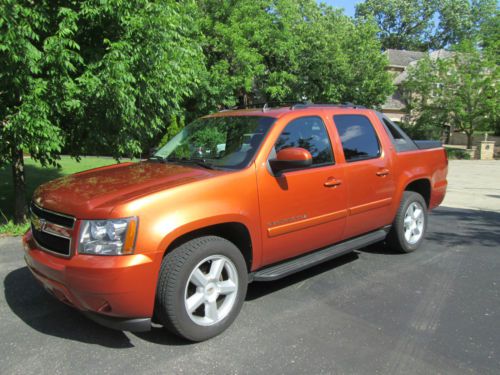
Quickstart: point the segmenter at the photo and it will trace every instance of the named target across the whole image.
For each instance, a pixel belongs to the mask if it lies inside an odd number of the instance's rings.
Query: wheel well
[[[406,188],[405,191],[411,191],[421,194],[425,201],[426,201],[427,207],[429,207],[430,201],[431,189],[431,185],[429,180],[425,179],[420,179],[410,183]]]
[[[183,235],[173,241],[168,247],[165,252],[165,254],[177,247],[195,238],[203,236],[212,235],[221,237],[233,243],[242,253],[246,262],[248,271],[250,272],[252,264],[252,243],[249,231],[248,230],[245,225],[235,222],[228,222],[198,229]]]

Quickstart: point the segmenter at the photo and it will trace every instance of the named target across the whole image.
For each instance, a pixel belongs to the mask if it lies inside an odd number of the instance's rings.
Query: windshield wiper
[[[150,157],[147,159],[149,160],[164,162],[168,160],[164,157],[156,155],[154,155]]]
[[[162,159],[165,161],[183,164],[194,164],[202,167],[208,169],[213,170],[217,169],[214,166],[209,163],[207,163],[205,159],[199,158],[193,158],[187,159],[189,158],[184,158],[180,159],[174,156]]]
[[[207,163],[205,159],[204,159],[190,158],[192,159],[181,160],[184,162],[188,163],[192,163],[207,169],[213,170],[216,168],[209,163]]]

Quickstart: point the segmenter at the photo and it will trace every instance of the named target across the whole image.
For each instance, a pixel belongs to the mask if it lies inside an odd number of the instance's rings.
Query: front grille
[[[39,218],[67,228],[73,228],[75,220],[74,218],[66,215],[57,213],[43,209],[39,207],[32,202],[30,206],[30,211],[34,214]]]
[[[71,240],[67,238],[60,237],[37,230],[32,223],[32,232],[34,237],[37,242],[44,250],[48,250],[59,254],[68,256],[70,254],[70,250]]]
[[[46,210],[32,203],[30,206],[31,222],[31,226],[34,239],[41,248],[43,250],[55,253],[64,256],[69,256],[71,251],[71,244],[72,230],[74,225],[75,219],[69,216]]]

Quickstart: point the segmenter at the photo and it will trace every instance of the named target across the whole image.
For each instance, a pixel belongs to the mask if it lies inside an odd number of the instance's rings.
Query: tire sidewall
[[[178,327],[185,337],[193,341],[202,341],[217,335],[222,332],[230,326],[238,314],[244,301],[247,289],[248,279],[246,263],[239,249],[232,243],[223,239],[218,240],[208,241],[202,246],[190,257],[186,261],[183,265],[179,276],[175,282],[175,295],[176,301],[174,309],[177,320]],[[206,326],[199,325],[192,321],[185,308],[185,289],[190,276],[195,267],[203,260],[212,255],[222,255],[232,261],[236,269],[238,276],[238,286],[236,299],[230,313],[222,320],[214,325]]]
[[[398,239],[402,247],[405,252],[412,252],[419,248],[421,244],[424,240],[427,229],[428,220],[427,215],[427,205],[423,197],[417,193],[411,192],[406,194],[405,195],[404,200],[400,210],[399,220],[396,222]],[[416,243],[412,244],[407,241],[404,234],[404,221],[405,215],[409,206],[414,202],[418,203],[423,209],[424,224],[422,236],[420,238]]]

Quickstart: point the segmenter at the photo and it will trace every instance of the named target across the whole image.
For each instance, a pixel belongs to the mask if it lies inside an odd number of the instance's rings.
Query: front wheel
[[[387,242],[390,248],[398,252],[407,253],[414,251],[420,246],[424,238],[427,226],[427,206],[424,198],[418,193],[410,191],[405,191],[401,203],[389,234],[387,238]]]
[[[248,279],[246,263],[239,249],[231,242],[217,236],[205,236],[186,242],[166,255],[161,266],[156,299],[155,314],[163,325],[172,332],[191,341],[203,341],[219,334],[229,327],[239,313],[246,294]]]

